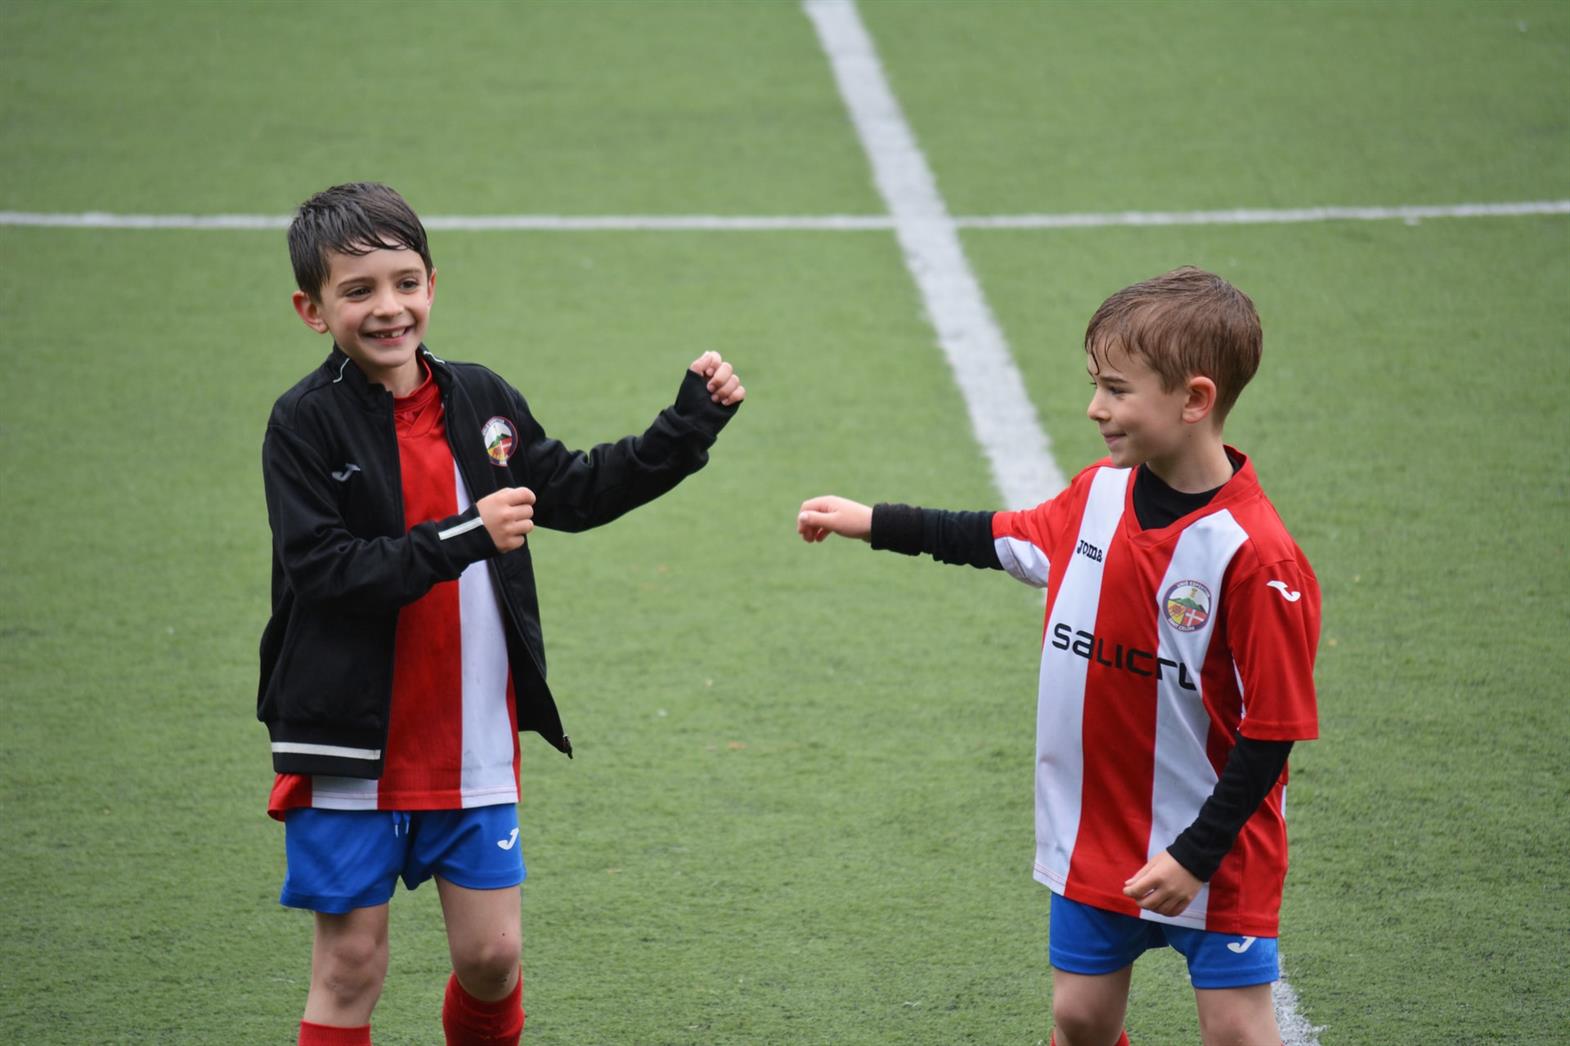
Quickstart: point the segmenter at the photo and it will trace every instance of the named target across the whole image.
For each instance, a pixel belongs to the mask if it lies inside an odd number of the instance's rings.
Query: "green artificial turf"
[[[779,3],[491,2],[395,3],[181,0],[116,3],[7,0],[0,12],[0,109],[12,147],[0,154],[0,208],[31,210],[285,214],[313,190],[338,181],[373,178],[398,186],[423,213],[791,213],[816,211],[830,193],[858,212],[877,208],[831,79],[819,74],[820,55],[810,25],[793,5]]]
[[[1030,880],[1032,739],[1040,596],[1002,576],[794,539],[795,506],[818,492],[973,509],[997,502],[958,394],[890,233],[433,233],[440,286],[428,343],[443,356],[486,362],[518,384],[550,433],[578,446],[637,430],[671,397],[686,363],[711,347],[735,360],[750,397],[705,470],[671,495],[598,533],[533,536],[553,683],[578,755],[570,762],[530,736],[523,752],[528,1043],[1038,1043],[1048,1034],[1047,892]],[[1079,342],[1089,313],[1112,290],[1185,261],[1215,268],[1255,296],[1266,327],[1265,363],[1227,425],[1318,570],[1326,601],[1319,675],[1322,738],[1295,755],[1282,958],[1321,1043],[1556,1042],[1566,1015],[1566,712],[1570,380],[1560,358],[1570,295],[1570,220],[1559,216],[1401,223],[965,232],[963,241],[1066,473],[1098,457]],[[0,230],[0,355],[0,1039],[27,1044],[291,1042],[308,983],[309,917],[279,908],[283,830],[263,814],[270,777],[265,732],[253,719],[257,637],[267,615],[268,544],[259,477],[259,437],[271,401],[328,350],[294,318],[282,232]],[[60,4],[0,2],[0,210],[283,213],[315,188],[361,176],[391,181],[427,214],[856,214],[882,210],[810,23],[794,4]],[[953,214],[1565,199],[1568,28],[1560,5],[1117,5],[870,3],[862,11]],[[375,1023],[378,1044],[432,1043],[447,960],[434,890],[395,897],[391,970]],[[1137,1045],[1198,1041],[1183,962],[1169,951],[1138,964],[1128,1027]]]
[[[1555,2],[1167,3],[1139,0],[1113,4],[1024,2],[908,3],[875,0],[862,7],[896,90],[955,214],[1309,207],[1331,205],[1439,204],[1563,198],[1570,158],[1570,8]]]

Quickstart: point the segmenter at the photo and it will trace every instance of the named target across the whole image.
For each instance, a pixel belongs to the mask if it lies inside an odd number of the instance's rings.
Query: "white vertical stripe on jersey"
[[[1089,662],[1069,652],[1056,650],[1050,643],[1053,626],[1061,620],[1076,628],[1094,628],[1102,582],[1103,563],[1087,556],[1071,555],[1057,593],[1052,595],[1052,609],[1044,641],[1038,687],[1035,878],[1061,894],[1065,886],[1080,820],[1084,759],[1082,745],[1085,683]],[[1078,537],[1104,550],[1109,547],[1124,509],[1129,470],[1102,468],[1095,474],[1082,518]],[[1073,737],[1070,744],[1053,744],[1054,737]]]
[[[518,801],[513,759],[515,738],[511,728],[507,705],[508,663],[501,609],[490,575],[488,561],[481,560],[464,569],[459,579],[462,679],[462,766],[460,779],[461,803],[466,808]],[[467,511],[471,501],[455,460],[455,484],[459,513]]]
[[[1158,682],[1151,834],[1147,844],[1147,859],[1164,850],[1195,818],[1219,779],[1206,750],[1211,721],[1204,707],[1201,673],[1221,608],[1222,582],[1233,556],[1248,536],[1228,511],[1221,511],[1195,522],[1183,531],[1157,591],[1158,655],[1188,667],[1195,691],[1182,687],[1175,673],[1165,672]],[[1200,582],[1211,594],[1209,617],[1199,629],[1186,632],[1176,628],[1165,613],[1165,596],[1171,587],[1186,581]],[[1184,912],[1172,918],[1141,910],[1141,918],[1204,929],[1208,910],[1208,883]]]

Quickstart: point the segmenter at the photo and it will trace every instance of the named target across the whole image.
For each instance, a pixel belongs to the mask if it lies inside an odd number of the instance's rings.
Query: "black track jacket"
[[[263,478],[272,539],[272,615],[261,637],[257,716],[270,730],[275,771],[371,778],[380,777],[388,724],[398,613],[437,583],[456,579],[469,564],[486,558],[502,607],[519,730],[534,730],[569,757],[572,751],[549,688],[529,544],[499,555],[473,504],[462,514],[404,529],[400,466],[391,393],[373,383],[336,346],[325,362],[275,402],[262,444]],[[526,486],[535,493],[534,520],[541,527],[574,532],[603,524],[666,492],[707,463],[707,451],[736,409],[711,402],[702,378],[688,371],[673,405],[662,411],[645,433],[579,453],[546,436],[518,391],[483,366],[442,361],[422,346],[420,352],[441,391],[448,442],[473,503],[506,486]],[[516,435],[509,454],[488,455],[481,430],[502,418]]]

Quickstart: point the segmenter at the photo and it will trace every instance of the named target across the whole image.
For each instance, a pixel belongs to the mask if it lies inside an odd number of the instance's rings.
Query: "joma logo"
[[[1075,553],[1083,555],[1096,562],[1102,562],[1104,557],[1104,553],[1102,549],[1084,540],[1080,540]]]

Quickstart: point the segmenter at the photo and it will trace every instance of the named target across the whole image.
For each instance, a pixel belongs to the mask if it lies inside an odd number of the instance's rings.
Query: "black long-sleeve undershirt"
[[[1293,745],[1292,741],[1261,741],[1239,735],[1214,789],[1193,822],[1167,848],[1167,852],[1192,875],[1203,882],[1210,879],[1234,844],[1245,823],[1259,808],[1282,773]]]
[[[1166,850],[1189,874],[1208,882],[1230,850],[1246,822],[1257,810],[1280,777],[1294,743],[1287,741],[1262,741],[1239,735],[1215,786],[1193,822]],[[992,534],[992,512],[962,512],[921,508],[902,504],[881,503],[873,507],[870,541],[873,548],[909,555],[928,554],[940,562],[990,569],[1002,569]],[[1174,490],[1143,466],[1135,476],[1134,504],[1136,517],[1145,530],[1163,527],[1208,503],[1217,491],[1194,494]]]
[[[873,507],[870,541],[873,548],[913,556],[925,553],[942,562],[985,569],[1002,569],[992,534],[993,511],[961,512],[918,508],[910,505],[880,503]]]

